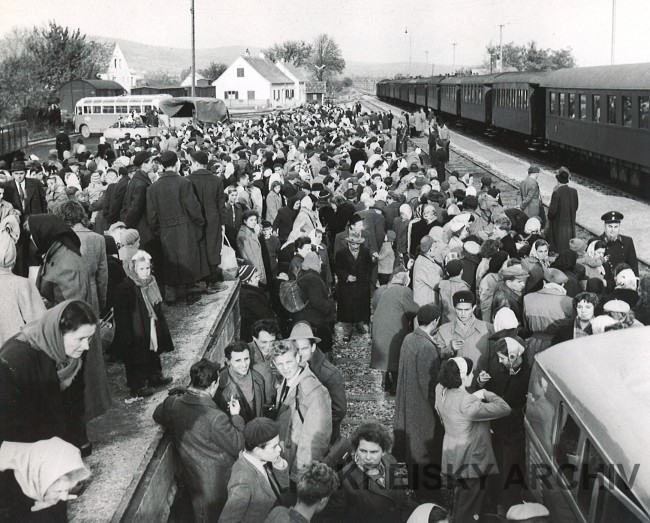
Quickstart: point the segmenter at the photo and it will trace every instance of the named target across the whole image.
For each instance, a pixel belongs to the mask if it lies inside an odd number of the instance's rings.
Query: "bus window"
[[[582,466],[582,470],[580,476],[580,484],[578,492],[578,502],[584,514],[588,514],[594,486],[596,482],[597,474],[608,474],[608,468],[606,463],[594,447],[591,441],[587,440],[585,446],[584,458]]]
[[[600,95],[592,95],[592,120],[595,122],[600,122],[600,113],[601,115],[600,106]]]
[[[562,473],[570,484],[573,483],[577,470],[579,458],[578,453],[578,446],[580,435],[580,428],[562,403],[562,410],[560,420],[564,419],[564,423],[560,430],[554,454],[554,457]]]
[[[129,111],[128,110],[127,106],[116,106],[115,109],[115,113],[124,114],[125,114]]]
[[[586,120],[587,106],[587,99],[586,95],[580,93],[579,98],[579,116],[580,120]]]
[[[114,114],[115,112],[115,107],[106,105],[101,108],[103,114]]]
[[[76,108],[76,114],[82,114],[82,107],[78,106]]]
[[[550,92],[550,114],[556,114],[556,93],[554,92]]]
[[[94,106],[92,107],[92,111],[94,114],[98,114],[102,112],[102,107],[100,106]]]
[[[628,127],[632,127],[632,100],[631,96],[622,96],[623,110],[623,126]]]
[[[90,114],[91,112],[91,107],[87,106],[84,106],[83,109],[83,113],[86,114]]]
[[[650,129],[650,97],[646,96],[639,96],[639,127],[642,129]]]
[[[607,98],[607,123],[612,124],[616,124],[616,95],[608,95]]]
[[[634,498],[625,485],[621,485],[625,494],[606,479],[603,479],[604,487],[599,490],[596,508],[596,515],[594,519],[594,523],[610,523],[614,522],[637,523],[645,523],[649,520],[641,515],[642,511],[638,509],[630,498]],[[617,483],[623,483],[617,476]]]

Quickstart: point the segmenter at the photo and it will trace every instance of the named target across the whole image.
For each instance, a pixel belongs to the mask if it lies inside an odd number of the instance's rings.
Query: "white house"
[[[297,94],[296,99],[296,104],[299,105],[305,103],[307,99],[306,94],[306,85],[310,78],[308,74],[305,70],[290,63],[279,62],[274,65],[279,69],[289,78],[294,82],[294,89]]]
[[[122,85],[127,92],[130,92],[132,88],[136,87],[138,81],[142,77],[132,72],[120,47],[116,42],[105,73],[100,74],[100,79],[114,81]]]
[[[258,105],[281,107],[298,105],[295,83],[288,77],[271,61],[262,56],[255,58],[248,56],[239,56],[219,78],[212,83],[215,88],[217,98],[222,98],[230,108]]]

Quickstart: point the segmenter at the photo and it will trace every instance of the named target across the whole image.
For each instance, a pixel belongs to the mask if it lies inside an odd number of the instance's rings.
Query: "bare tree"
[[[310,57],[310,64],[315,72],[316,78],[321,81],[343,72],[345,68],[345,60],[343,59],[341,51],[337,43],[328,34],[321,34],[315,38],[312,48],[312,53]]]

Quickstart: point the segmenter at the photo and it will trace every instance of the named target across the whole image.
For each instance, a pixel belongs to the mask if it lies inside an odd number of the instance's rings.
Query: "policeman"
[[[623,214],[617,211],[611,211],[602,215],[601,219],[604,221],[605,232],[599,238],[606,243],[606,259],[605,263],[606,277],[609,289],[613,289],[615,285],[615,270],[618,264],[623,263],[627,264],[638,277],[638,262],[633,240],[632,238],[620,234],[620,223],[624,217]]]

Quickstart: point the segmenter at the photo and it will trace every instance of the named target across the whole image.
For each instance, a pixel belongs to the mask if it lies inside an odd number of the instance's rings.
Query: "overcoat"
[[[265,381],[262,375],[257,371],[252,368],[252,356],[249,371],[251,375],[254,399],[252,405],[247,401],[241,389],[231,377],[228,369],[224,369],[220,374],[219,387],[215,395],[215,400],[218,406],[225,412],[229,401],[233,397],[239,401],[241,408],[240,415],[246,423],[257,417],[262,416],[262,407],[267,401],[265,395]]]
[[[471,358],[476,365],[479,357],[487,351],[488,341],[489,336],[494,332],[492,324],[474,318],[468,327],[467,332],[463,332],[457,319],[443,325],[436,331],[433,337],[434,343],[440,351],[443,356],[453,355],[452,340],[464,340],[464,346],[455,356]]]
[[[530,176],[522,180],[519,186],[519,190],[521,198],[520,208],[529,218],[534,217],[538,218],[540,215],[540,207],[541,203],[539,186],[537,180]]]
[[[174,171],[165,171],[156,182],[151,185],[147,191],[147,211],[149,223],[156,235],[161,239],[164,261],[164,280],[167,285],[176,286],[195,282],[209,275],[207,259],[202,259],[199,245],[205,221],[201,213],[201,207],[193,191],[191,182]]]
[[[441,266],[434,260],[425,255],[421,255],[416,258],[413,268],[413,298],[420,306],[431,303],[439,304],[438,288],[443,276],[443,271]]]
[[[576,215],[578,208],[578,194],[576,189],[564,184],[556,188],[552,195],[548,211],[549,231],[549,236],[548,240],[551,246],[551,250],[557,253],[564,249],[568,249],[570,240],[576,236]]]
[[[75,224],[72,228],[80,239],[81,245],[80,249],[82,258],[87,272],[89,276],[90,288],[92,299],[90,304],[97,315],[99,315],[105,304],[106,300],[108,280],[108,271],[106,249],[106,244],[103,236],[93,232],[80,224]]]
[[[308,321],[313,328],[324,323],[335,321],[335,306],[334,301],[330,296],[329,290],[322,278],[315,270],[310,269],[302,272],[297,280],[297,284],[301,291],[302,295],[306,302],[306,307],[295,313],[294,318],[295,322],[302,321]]]
[[[442,429],[435,413],[435,388],[441,363],[441,354],[434,344],[432,338],[419,328],[406,336],[401,348],[395,406],[394,430],[395,438],[393,453],[399,461],[422,465],[433,463],[439,465],[441,456]]]
[[[153,418],[171,433],[182,464],[186,486],[191,498],[196,520],[207,523],[216,523],[226,502],[228,482],[231,475],[231,469],[244,445],[243,430],[245,421],[238,414],[231,418],[217,407],[214,401],[206,395],[187,392],[179,396],[169,396],[154,411]]]
[[[372,263],[369,252],[364,245],[360,246],[357,259],[353,257],[347,245],[335,253],[335,268],[338,280],[337,309],[337,320],[346,323],[368,322],[370,318],[370,275],[372,267]],[[351,282],[346,281],[349,275],[355,276],[357,281]]]
[[[372,324],[372,350],[370,364],[371,368],[386,371],[396,372],[399,366],[400,352],[404,338],[412,331],[412,320],[416,316],[419,306],[413,299],[413,292],[407,287],[389,284],[383,291],[378,290],[377,294],[381,292],[374,312]]]
[[[309,368],[317,378],[325,387],[330,395],[332,415],[332,441],[334,441],[336,436],[340,435],[340,425],[347,412],[347,401],[344,381],[340,370],[332,363],[328,360],[320,349],[316,348],[309,361]]]
[[[241,284],[239,300],[240,308],[240,317],[242,318],[240,339],[247,341],[251,341],[251,327],[258,319],[278,319],[274,311],[273,311],[264,291],[258,287],[246,284]]]
[[[140,245],[145,248],[154,238],[154,234],[149,225],[147,210],[147,190],[152,184],[148,175],[138,168],[127,187],[120,215],[120,219],[124,222],[127,228],[137,229],[140,235]]]
[[[470,290],[470,288],[466,281],[460,276],[454,276],[448,279],[444,279],[439,282],[439,296],[441,307],[442,316],[441,317],[441,323],[447,323],[455,319],[455,311],[453,303],[453,295],[457,292],[464,290]]]
[[[252,263],[258,271],[260,275],[260,283],[266,283],[267,279],[259,236],[247,226],[243,223],[237,235],[237,247],[239,252],[242,257]]]
[[[552,287],[545,287],[539,291],[525,295],[523,299],[523,312],[528,330],[532,335],[527,344],[527,355],[530,360],[537,354],[551,346],[553,333],[547,330],[553,323],[563,319],[573,317],[574,311],[571,298],[559,289]]]
[[[200,205],[204,223],[202,230],[203,241],[199,247],[207,251],[207,259],[211,269],[218,267],[221,261],[222,227],[226,222],[225,196],[222,178],[205,169],[199,169],[191,173],[188,178],[191,182]]]
[[[0,303],[0,346],[19,331],[22,326],[40,317],[47,310],[35,285],[28,279],[15,275],[8,269],[0,268],[0,287],[2,291],[2,299]]]

